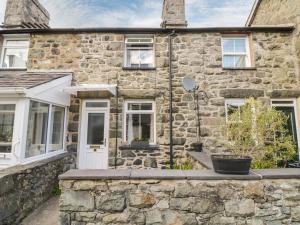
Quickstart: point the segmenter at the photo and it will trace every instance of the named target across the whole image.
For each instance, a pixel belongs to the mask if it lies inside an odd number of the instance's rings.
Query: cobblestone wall
[[[58,184],[58,175],[59,175],[65,172],[69,169],[75,166],[74,158],[69,154],[65,154],[49,159],[22,166],[18,166],[3,170],[0,170],[0,225],[17,225],[21,223],[19,222],[34,209],[46,200],[52,195],[53,188]]]
[[[285,98],[296,98],[300,96],[299,86],[298,61],[293,51],[292,33],[254,33],[250,35],[251,50],[253,57],[253,68],[246,70],[226,70],[222,68],[221,33],[178,33],[173,42],[174,46],[173,68],[174,74],[173,84],[174,142],[174,150],[175,158],[181,158],[186,156],[185,151],[190,149],[191,144],[197,141],[195,104],[193,95],[185,91],[182,87],[182,78],[186,75],[193,76],[197,81],[201,89],[207,93],[208,99],[203,98],[200,102],[201,126],[202,139],[205,151],[212,152],[221,152],[225,150],[225,141],[222,133],[224,121],[226,98],[244,98],[253,96],[269,102],[270,97]],[[163,167],[168,161],[169,137],[169,113],[168,76],[168,37],[164,34],[154,34],[156,70],[127,70],[122,68],[124,57],[124,35],[109,33],[80,33],[76,34],[50,34],[32,35],[29,56],[29,70],[70,70],[74,72],[74,84],[91,83],[119,84],[119,102],[114,97],[110,98],[111,102],[109,151],[111,157],[110,162],[114,162],[116,135],[120,146],[124,145],[123,138],[123,113],[124,101],[128,99],[153,99],[156,104],[156,138],[160,153],[155,159],[158,167]],[[70,109],[69,136],[69,149],[76,152],[77,148],[81,98],[73,98]],[[131,165],[138,157],[128,159],[121,157],[122,153],[118,148],[119,167],[125,167]],[[118,112],[118,130],[116,133],[116,116]],[[85,98],[95,98],[94,95],[86,95]]]
[[[164,180],[111,180],[62,180],[60,184],[63,191],[60,202],[60,225],[67,225],[73,224],[88,225],[102,224],[135,225],[210,225],[231,224],[260,225],[291,224],[295,225],[300,223],[300,210],[299,189],[300,183],[299,179],[279,180],[239,181],[225,180],[214,181],[200,180],[174,180],[170,181]]]

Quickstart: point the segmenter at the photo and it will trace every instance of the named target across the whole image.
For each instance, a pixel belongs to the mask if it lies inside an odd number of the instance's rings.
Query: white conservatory
[[[5,74],[5,76],[0,76],[0,168],[5,168],[16,165],[23,164],[50,157],[63,153],[65,150],[65,143],[67,120],[67,108],[70,103],[70,94],[63,92],[64,89],[71,86],[72,77],[71,73],[25,73],[14,74]]]

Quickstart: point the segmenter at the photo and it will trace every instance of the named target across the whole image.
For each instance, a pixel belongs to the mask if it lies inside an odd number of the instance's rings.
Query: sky
[[[39,0],[51,14],[51,21],[50,26],[54,28],[59,27],[133,27],[159,27],[161,22],[161,17],[163,0]],[[189,27],[209,27],[244,26],[253,4],[255,0],[186,0],[186,11]],[[0,0],[0,23],[2,23],[4,17],[6,0]]]

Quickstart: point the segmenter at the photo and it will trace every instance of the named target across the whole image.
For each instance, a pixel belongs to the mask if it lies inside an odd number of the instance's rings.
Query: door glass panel
[[[105,114],[103,113],[88,113],[88,117],[87,136],[87,144],[90,145],[100,145],[104,144],[104,126]]]

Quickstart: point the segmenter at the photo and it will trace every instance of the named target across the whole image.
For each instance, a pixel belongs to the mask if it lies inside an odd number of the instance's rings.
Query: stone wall
[[[197,141],[195,104],[193,95],[185,91],[182,87],[182,78],[186,75],[191,75],[196,79],[201,89],[207,93],[208,99],[201,97],[200,106],[202,139],[205,151],[210,152],[221,152],[226,149],[222,126],[224,122],[226,98],[246,98],[252,96],[268,101],[275,96],[281,98],[298,98],[300,94],[299,87],[298,60],[293,51],[293,45],[291,41],[293,37],[291,33],[267,33],[255,32],[250,35],[251,49],[253,57],[253,68],[246,70],[227,70],[222,68],[221,33],[187,33],[181,32],[173,39],[174,49],[173,65],[174,77],[173,81],[174,149],[175,158],[182,158],[186,157],[185,151],[190,150],[191,144]],[[111,158],[109,162],[114,162],[116,136],[119,147],[124,145],[123,138],[123,113],[124,101],[128,99],[153,99],[156,104],[156,140],[161,153],[155,158],[160,168],[168,163],[169,139],[169,104],[168,81],[168,39],[167,35],[159,33],[154,34],[156,70],[127,70],[122,68],[124,55],[124,35],[116,33],[74,33],[72,34],[35,34],[31,36],[31,44],[29,54],[28,70],[58,70],[74,72],[74,85],[82,83],[92,83],[119,84],[119,99],[111,97],[110,132],[109,150]],[[77,151],[81,98],[95,98],[94,94],[81,97],[73,98],[70,109],[69,136],[68,150]],[[127,161],[122,159],[122,152],[117,149],[118,165],[123,168],[128,166]],[[116,132],[116,117],[118,113],[118,129]]]
[[[69,169],[75,167],[74,157],[69,154],[64,154],[56,157],[22,166],[18,166],[3,170],[0,171],[0,225],[7,225],[20,224],[20,221],[30,213],[34,209],[46,200],[52,195],[53,188],[58,185],[58,175],[59,175],[65,172]]]
[[[187,177],[183,178],[180,171],[169,172],[163,177],[161,173],[159,178],[155,178],[155,172],[147,175],[137,171],[132,171],[136,178],[132,177],[128,178],[124,172],[118,171],[111,176],[109,171],[103,173],[102,178],[99,172],[90,174],[85,178],[83,171],[73,172],[70,177],[63,177],[60,183],[62,194],[60,201],[60,225],[78,224],[83,225],[107,224],[130,225],[212,225],[228,224],[267,225],[284,224],[295,225],[300,223],[300,207],[299,190],[300,182],[299,178],[291,179],[250,179],[246,176],[240,180],[235,180],[234,176],[230,177],[222,176],[218,178],[204,174],[191,172]]]
[[[290,24],[294,24],[296,29],[293,33],[293,38],[292,42],[294,47],[294,51],[295,51],[298,58],[298,62],[297,73],[299,78],[300,64],[300,5],[298,0],[262,0],[253,21],[252,26],[261,25],[273,25]]]

